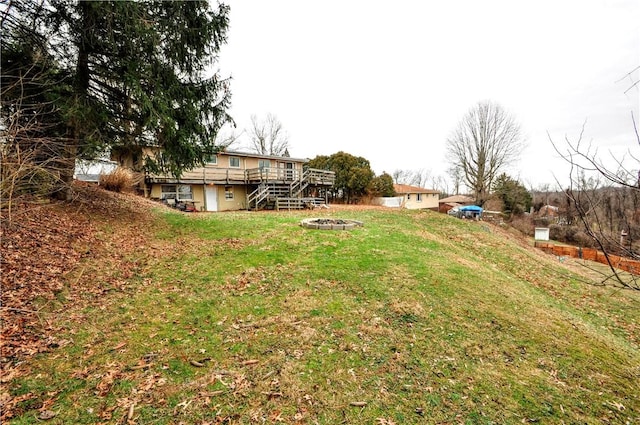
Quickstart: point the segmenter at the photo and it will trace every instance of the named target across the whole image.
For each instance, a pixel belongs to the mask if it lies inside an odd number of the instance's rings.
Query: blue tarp
[[[464,212],[468,211],[473,212],[477,212],[481,213],[483,210],[481,207],[473,205],[468,205],[470,206],[464,206],[459,208],[459,211],[463,211]]]

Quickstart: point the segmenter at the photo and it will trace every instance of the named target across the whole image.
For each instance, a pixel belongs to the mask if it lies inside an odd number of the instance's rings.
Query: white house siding
[[[418,202],[418,193],[410,193],[404,195],[404,207],[408,209],[437,209],[439,204],[438,201],[439,198],[437,192],[436,194],[430,193],[420,193],[421,198]]]

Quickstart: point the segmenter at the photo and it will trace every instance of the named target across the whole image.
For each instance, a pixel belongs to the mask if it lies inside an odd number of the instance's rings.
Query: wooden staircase
[[[332,186],[335,179],[334,173],[322,170],[306,169],[297,178],[291,181],[267,180],[260,182],[255,189],[247,195],[247,209],[251,210],[272,209],[280,210],[284,209],[289,210],[311,208],[318,206],[326,202],[323,198],[304,196],[306,191],[310,186],[326,188]]]

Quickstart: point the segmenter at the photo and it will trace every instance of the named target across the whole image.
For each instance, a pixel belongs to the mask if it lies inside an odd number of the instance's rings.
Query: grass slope
[[[417,423],[485,424],[498,423],[640,423],[640,294],[585,285],[580,276],[553,257],[535,251],[502,230],[482,223],[468,222],[429,212],[338,209],[320,214],[363,220],[366,226],[348,233],[302,229],[297,223],[310,213],[263,213],[185,214],[157,211],[144,246],[129,251],[121,264],[88,259],[81,274],[69,275],[69,284],[90,279],[98,284],[117,275],[121,286],[105,293],[100,302],[65,312],[60,348],[28,360],[29,374],[9,383],[11,397],[22,398],[11,424],[35,423],[44,409],[56,414],[48,423],[210,424],[215,423],[359,423],[384,424]]]

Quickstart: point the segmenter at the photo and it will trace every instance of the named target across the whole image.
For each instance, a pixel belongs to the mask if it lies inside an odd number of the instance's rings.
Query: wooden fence
[[[607,256],[602,252],[592,248],[586,248],[556,245],[552,243],[536,241],[534,246],[546,252],[558,256],[565,256],[584,259],[585,260],[595,261],[603,264],[608,265]],[[611,254],[607,254],[612,267],[626,271],[635,275],[640,275],[640,261],[635,260]]]

